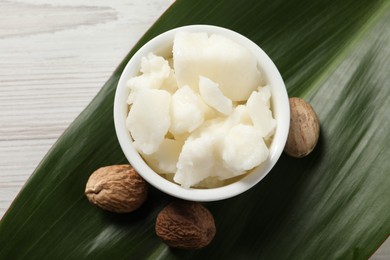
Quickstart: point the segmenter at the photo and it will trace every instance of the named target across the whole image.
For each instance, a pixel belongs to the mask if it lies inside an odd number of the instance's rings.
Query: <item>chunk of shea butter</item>
[[[208,78],[218,84],[223,94],[233,101],[242,101],[247,100],[252,91],[256,90],[258,86],[262,84],[262,78],[257,66],[257,61],[255,57],[249,50],[232,40],[220,35],[203,33],[180,32],[175,35],[173,46],[173,53],[174,67],[177,81],[179,86],[189,85],[195,92],[198,92],[198,84],[200,75]]]
[[[144,154],[151,154],[157,151],[165,136],[170,126],[170,108],[171,96],[166,90],[150,89],[145,89],[140,92],[132,105],[127,118],[126,123],[128,130],[129,130],[134,141],[134,147],[140,152]]]
[[[265,103],[268,108],[270,108],[271,98],[271,90],[269,85],[264,86],[258,87],[258,91],[257,89],[258,94],[260,97]]]
[[[173,69],[171,69],[169,76],[165,79],[161,87],[159,88],[165,90],[172,94],[173,94],[177,91],[178,87],[176,80],[175,74]]]
[[[172,139],[164,139],[158,148],[158,150],[152,154],[146,155],[148,154],[143,154],[143,157],[150,167],[155,171],[161,174],[171,173],[171,174],[175,173],[177,169],[176,166],[184,141],[180,141]]]
[[[183,86],[175,92],[172,96],[170,110],[171,121],[170,132],[175,135],[182,134],[186,132],[191,132],[201,125],[204,121],[204,108],[201,100],[199,96],[188,86]]]
[[[188,188],[200,182],[208,177],[212,174],[214,163],[213,149],[214,143],[211,136],[203,136],[203,137],[192,139],[188,139],[184,144],[177,163],[177,169],[176,173],[174,177],[174,181],[178,183],[183,187]]]
[[[142,57],[141,62],[141,67],[140,69],[141,75],[132,78],[127,81],[127,85],[131,90],[130,94],[127,100],[127,104],[132,104],[134,101],[139,90],[148,89],[158,89],[162,87],[166,81],[171,81],[170,77],[171,69],[167,60],[160,56],[156,56],[154,53],[149,53],[146,57]],[[168,83],[170,88],[173,83]]]
[[[205,77],[201,76],[199,78],[199,91],[202,98],[205,103],[216,110],[225,115],[229,115],[231,113],[233,109],[232,105],[232,101],[224,95],[220,89],[218,84]]]
[[[239,105],[235,107],[233,111],[226,120],[226,124],[232,127],[233,126],[240,124],[252,125],[252,122],[247,108],[246,105]]]
[[[247,125],[239,124],[230,129],[230,130],[224,139],[224,145],[223,149],[222,154],[223,161],[226,166],[233,171],[240,172],[246,171],[252,169],[260,164],[267,159],[269,152],[267,147],[264,142],[263,138],[259,132],[255,127]]]
[[[206,122],[198,129],[191,134],[187,139],[184,144],[178,160],[176,173],[173,180],[186,188],[196,185],[209,177],[215,177],[219,180],[227,179],[235,176],[239,173],[232,171],[224,166],[221,155],[221,148],[223,144],[224,136],[226,135],[229,128],[224,119],[220,118],[217,118]]]
[[[276,121],[273,117],[269,105],[269,98],[266,91],[253,91],[248,100],[246,105],[248,110],[249,115],[252,121],[254,126],[258,129],[262,137],[267,138],[273,134],[276,127]]]

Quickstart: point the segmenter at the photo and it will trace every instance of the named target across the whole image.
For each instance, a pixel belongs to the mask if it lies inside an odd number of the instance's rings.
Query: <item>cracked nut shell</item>
[[[320,132],[320,127],[318,118],[316,113],[310,104],[306,102],[300,98],[294,97],[289,99],[290,107],[290,126],[287,141],[284,150],[287,154],[293,157],[299,158],[309,155],[315,147],[318,141]]]
[[[176,248],[187,249],[199,249],[208,245],[214,238],[216,231],[214,219],[211,213],[203,206],[199,202],[181,201],[174,201],[167,206],[158,214],[155,229],[156,233],[168,246]]]
[[[129,165],[114,165],[100,168],[92,173],[86,185],[85,194],[90,202],[100,207],[105,210],[118,213],[126,213],[131,212],[139,208],[143,204],[147,197],[148,191],[148,185],[144,179]]]

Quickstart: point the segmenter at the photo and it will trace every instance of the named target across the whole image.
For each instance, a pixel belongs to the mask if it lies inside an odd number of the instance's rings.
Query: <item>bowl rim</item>
[[[261,181],[270,171],[274,166],[280,157],[285,145],[287,139],[290,121],[290,113],[289,102],[286,88],[283,80],[276,66],[266,53],[256,44],[246,37],[236,32],[229,29],[213,25],[198,24],[179,27],[169,30],[153,38],[144,45],[130,58],[121,74],[120,78],[117,85],[114,102],[114,124],[117,137],[122,150],[127,159],[134,169],[150,184],[161,191],[172,196],[182,199],[193,201],[215,201],[230,198],[238,195],[248,190]],[[272,110],[274,117],[277,121],[277,125],[271,145],[269,148],[270,153],[267,160],[237,181],[221,187],[205,189],[195,188],[184,188],[177,184],[166,179],[151,169],[132,145],[132,139],[130,133],[126,127],[126,119],[128,111],[128,106],[126,102],[128,94],[130,91],[126,84],[129,78],[138,74],[141,60],[146,55],[151,52],[160,53],[166,52],[172,45],[175,34],[180,31],[195,32],[205,32],[209,34],[218,34],[227,37],[245,47],[256,56],[260,68],[267,79],[266,79],[271,88],[271,96]]]

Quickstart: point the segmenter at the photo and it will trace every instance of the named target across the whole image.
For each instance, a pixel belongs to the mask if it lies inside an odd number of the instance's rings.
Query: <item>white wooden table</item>
[[[114,1],[104,0],[70,0],[66,1],[54,0],[12,0],[8,1],[0,1],[0,219],[25,182],[49,149],[61,134],[94,97],[126,54],[144,33],[169,6],[174,0],[118,0]]]
[[[174,0],[70,0],[66,1],[54,0],[0,0],[0,219],[40,161],[60,135],[93,98],[125,55],[144,33]],[[371,259],[390,259],[390,243],[388,242]]]

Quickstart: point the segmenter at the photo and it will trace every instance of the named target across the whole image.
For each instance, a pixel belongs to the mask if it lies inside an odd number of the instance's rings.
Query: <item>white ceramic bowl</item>
[[[229,198],[245,192],[264,178],[277,162],[285,146],[289,128],[290,114],[288,97],[283,80],[278,70],[272,61],[262,49],[253,42],[242,35],[230,30],[220,27],[205,25],[191,25],[174,29],[161,34],[151,40],[138,50],[130,60],[124,70],[121,76],[117,87],[114,104],[114,119],[117,136],[122,149],[129,162],[142,177],[149,183],[158,189],[168,194],[178,198],[194,201],[214,201]],[[274,117],[277,121],[277,128],[271,145],[269,158],[258,167],[257,167],[244,177],[233,183],[222,187],[207,189],[183,188],[177,184],[173,183],[162,177],[151,169],[132,145],[133,141],[131,136],[126,127],[126,119],[128,112],[128,106],[126,102],[130,89],[126,86],[126,82],[132,77],[138,74],[140,66],[141,58],[145,56],[150,52],[167,57],[172,56],[172,48],[174,36],[178,31],[199,32],[203,32],[222,35],[235,41],[250,50],[257,59],[260,68],[268,83],[271,87],[272,99],[272,109]]]

